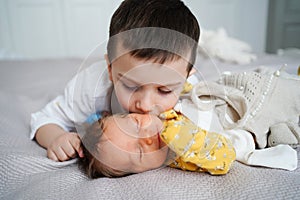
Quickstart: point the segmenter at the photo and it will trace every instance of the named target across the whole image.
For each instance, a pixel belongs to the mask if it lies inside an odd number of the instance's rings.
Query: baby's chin
[[[178,157],[178,155],[176,155],[176,153],[169,149],[168,150],[165,161],[164,162],[162,165],[163,166],[167,166],[174,162]]]
[[[169,158],[170,151],[168,147],[167,147],[165,143],[164,147],[163,147],[159,150],[162,151],[163,156],[160,157],[157,161],[157,165],[154,167],[152,168],[155,169],[162,167],[165,167],[167,162]]]

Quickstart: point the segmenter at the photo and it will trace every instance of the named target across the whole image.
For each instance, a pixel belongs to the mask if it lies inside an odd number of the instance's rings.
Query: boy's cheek
[[[130,105],[134,103],[131,103],[130,100],[130,96],[129,98],[128,94],[124,93],[120,93],[118,97],[119,104],[126,110],[128,111],[132,111],[130,109]]]

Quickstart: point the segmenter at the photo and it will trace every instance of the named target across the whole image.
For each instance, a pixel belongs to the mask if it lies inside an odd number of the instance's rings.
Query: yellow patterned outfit
[[[235,151],[230,141],[221,135],[213,132],[208,132],[198,127],[189,119],[179,113],[177,113],[173,110],[162,113],[161,118],[165,119],[164,124],[165,130],[161,133],[161,137],[171,150],[175,152],[178,157],[174,162],[169,165],[172,167],[179,168],[183,170],[207,172],[213,175],[217,175],[226,174],[229,170],[236,156]]]

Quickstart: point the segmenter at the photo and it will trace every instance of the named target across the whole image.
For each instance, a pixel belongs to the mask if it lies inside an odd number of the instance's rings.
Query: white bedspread
[[[170,168],[165,168],[121,178],[101,178],[94,180],[90,180],[77,168],[76,159],[65,162],[55,162],[46,158],[46,151],[35,142],[29,139],[29,128],[30,113],[40,109],[47,102],[61,92],[67,82],[75,73],[80,63],[80,59],[70,59],[68,60],[46,60],[32,61],[0,62],[0,186],[0,199],[133,199],[253,199],[299,199],[300,193],[300,168],[292,171],[259,167],[252,167],[236,162],[229,173],[224,176],[213,176],[203,173],[188,172]],[[201,65],[202,69],[209,69],[209,65]],[[231,69],[238,66],[222,66]],[[297,152],[300,158],[300,151],[298,147]],[[276,56],[273,61],[278,61]],[[247,66],[248,69],[254,66]]]

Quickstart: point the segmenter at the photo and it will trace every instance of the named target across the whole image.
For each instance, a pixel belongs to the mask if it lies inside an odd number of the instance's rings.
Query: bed
[[[238,162],[234,163],[230,172],[224,176],[212,176],[205,173],[194,173],[175,169],[167,167],[121,178],[101,178],[93,180],[88,179],[78,168],[75,159],[64,162],[55,162],[46,158],[46,150],[40,147],[36,142],[29,139],[30,123],[30,113],[37,111],[62,91],[68,80],[75,75],[82,61],[78,58],[64,59],[22,60],[0,61],[0,158],[0,199],[138,199],[263,199],[300,199],[300,167],[293,171],[247,166]],[[222,71],[244,71],[251,70],[261,65],[278,69],[284,64],[288,64],[287,71],[295,74],[300,63],[300,56],[281,56],[266,54],[268,55],[259,55],[257,60],[249,64],[241,65],[232,64],[200,57],[196,63],[197,70],[201,72],[200,77],[207,79],[215,79]],[[297,147],[299,166],[300,148]]]

